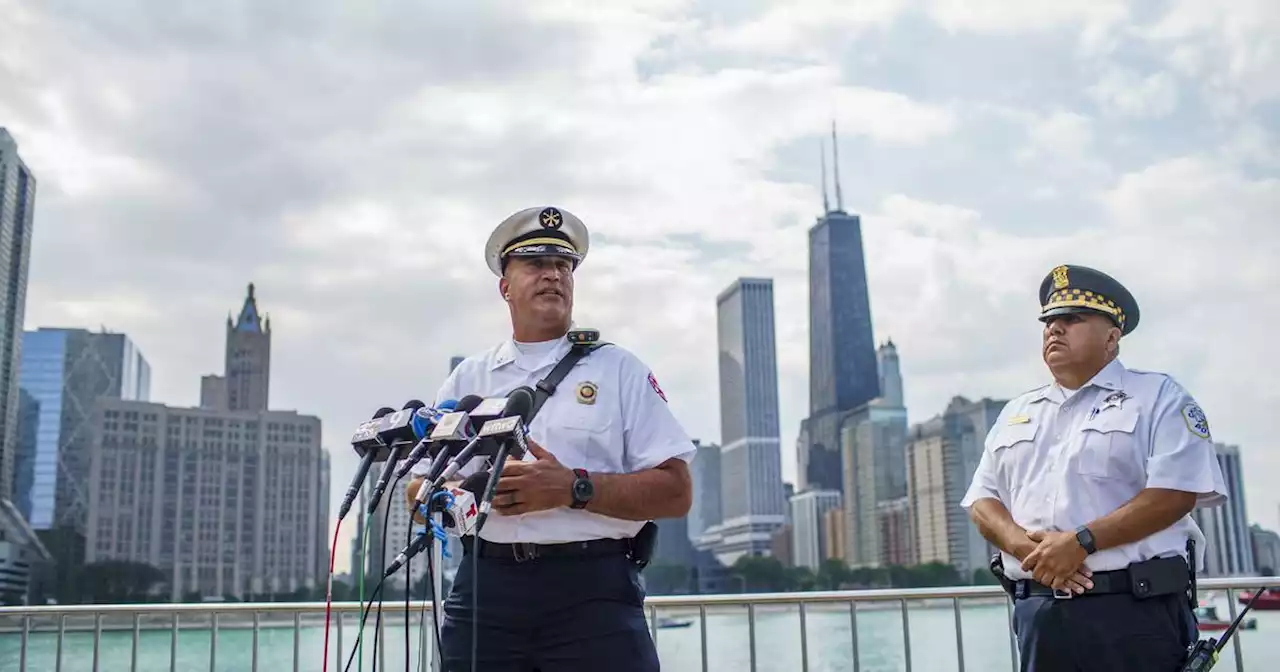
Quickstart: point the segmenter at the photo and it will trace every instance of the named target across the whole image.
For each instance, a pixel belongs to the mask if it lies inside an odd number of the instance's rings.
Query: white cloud
[[[1145,76],[1123,68],[1112,68],[1106,72],[1096,84],[1088,91],[1103,109],[1115,114],[1144,118],[1156,118],[1165,116],[1173,112],[1177,103],[1177,83],[1168,72],[1158,72]]]
[[[1280,4],[1270,0],[1235,0],[1223,3],[1192,0],[1177,0],[1168,12],[1151,25],[1135,32],[1163,49],[1170,64],[1184,75],[1199,80],[1206,102],[1221,113],[1235,116],[1259,104],[1280,99],[1280,48],[1275,40],[1280,31]]]

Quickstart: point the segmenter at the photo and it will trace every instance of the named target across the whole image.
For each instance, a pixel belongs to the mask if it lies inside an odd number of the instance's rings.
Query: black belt
[[[1070,591],[1057,591],[1036,581],[1025,579],[1012,582],[1012,595],[1014,599],[1024,599],[1028,597],[1051,597],[1062,599],[1099,595],[1127,594],[1139,599],[1186,592],[1190,584],[1190,573],[1186,561],[1180,557],[1154,559],[1134,564],[1125,569],[1119,570],[1096,572],[1090,577],[1093,587],[1078,595]]]
[[[499,543],[482,540],[480,553],[480,557],[510,560],[521,562],[542,558],[586,557],[631,554],[630,539],[595,539],[593,540],[552,544],[518,543]],[[474,537],[465,535],[461,540],[466,554],[474,554]]]

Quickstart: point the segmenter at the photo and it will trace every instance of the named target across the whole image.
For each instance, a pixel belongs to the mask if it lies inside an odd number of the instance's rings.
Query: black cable
[[[471,672],[476,672],[477,667],[478,649],[478,564],[480,556],[481,539],[477,528],[473,547],[475,551],[472,558],[472,608],[471,619],[472,623],[471,644]]]
[[[384,576],[379,582],[373,592],[367,607],[362,603],[363,610],[357,640],[357,646],[352,648],[352,652],[344,669],[344,672],[348,672],[360,649],[359,645],[362,640],[365,625],[372,606],[373,599],[380,595],[386,577]]]
[[[383,607],[383,596],[379,594],[378,603],[378,612],[375,620],[374,643],[372,653],[372,672],[377,672],[378,666],[378,659],[377,654],[381,631],[381,622]],[[382,534],[380,538],[381,544],[380,562],[378,566],[382,568],[381,573],[385,574],[386,560],[385,560],[390,511],[392,507],[389,501],[384,509],[384,524]],[[393,494],[401,478],[396,478],[389,491]]]
[[[405,613],[404,618],[405,640],[405,672],[411,672],[410,663],[410,603],[412,588],[412,557],[407,557],[405,567]],[[406,548],[412,543],[412,538],[414,509],[410,506],[409,513],[409,519],[406,532]],[[426,485],[424,481],[423,488]]]

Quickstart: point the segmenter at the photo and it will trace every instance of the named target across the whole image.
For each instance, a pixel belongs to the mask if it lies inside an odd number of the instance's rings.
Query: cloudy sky
[[[695,437],[718,440],[714,297],[739,275],[775,278],[784,474],[793,477],[796,429],[807,408],[807,231],[820,211],[818,144],[838,120],[845,208],[863,216],[876,336],[899,344],[912,423],[932,417],[956,394],[1008,398],[1047,380],[1039,358],[1036,287],[1052,265],[1072,262],[1106,268],[1134,290],[1143,308],[1141,327],[1124,343],[1127,366],[1169,372],[1197,395],[1219,440],[1243,447],[1250,518],[1280,526],[1277,366],[1268,347],[1279,325],[1280,187],[1280,5],[1270,0],[1140,2],[985,0],[491,2],[281,2],[205,3],[0,0],[0,117],[40,181],[26,326],[102,326],[131,335],[153,365],[153,398],[180,406],[198,403],[199,375],[222,370],[223,323],[252,280],[274,326],[272,406],[319,415],[334,462],[335,505],[355,465],[345,438],[375,408],[433,396],[452,354],[469,354],[508,335],[506,311],[480,253],[489,231],[511,211],[551,203],[580,215],[592,229],[592,252],[578,275],[577,318],[650,362],[678,415]]]

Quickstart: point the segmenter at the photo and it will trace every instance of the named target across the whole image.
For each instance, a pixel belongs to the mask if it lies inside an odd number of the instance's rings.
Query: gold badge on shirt
[[[586,381],[578,384],[576,391],[577,401],[582,404],[594,404],[597,396],[597,387],[593,382]]]

